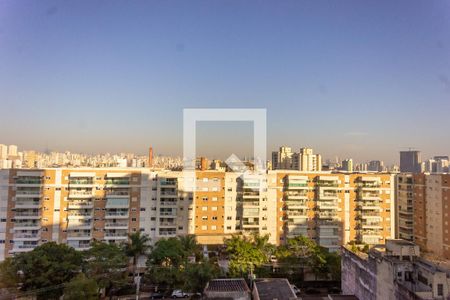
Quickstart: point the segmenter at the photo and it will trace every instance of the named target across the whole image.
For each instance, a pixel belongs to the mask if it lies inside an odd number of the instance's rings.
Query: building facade
[[[449,222],[450,194],[450,174],[429,174],[423,173],[417,174],[403,173],[398,175],[398,193],[397,197],[398,209],[398,220],[397,227],[398,237],[415,242],[416,244],[420,246],[422,251],[430,252],[450,260],[450,226]]]
[[[372,244],[383,243],[385,239],[395,237],[394,174],[344,174],[325,172],[271,171],[261,175],[208,170],[195,172],[196,192],[185,191],[183,172],[137,168],[50,168],[46,169],[12,169],[0,171],[0,260],[19,252],[28,251],[43,243],[50,241],[67,244],[79,250],[88,249],[93,240],[120,243],[127,240],[128,234],[139,231],[149,235],[153,242],[162,238],[194,234],[202,245],[220,244],[234,233],[250,234],[254,232],[264,235],[269,234],[271,244],[281,244],[291,237],[302,235],[315,239],[319,244],[332,250],[338,250],[340,246],[354,240]]]
[[[450,296],[450,270],[448,265],[444,265],[421,257],[419,247],[411,242],[400,240],[387,240],[385,246],[378,246],[370,250],[368,254],[360,252],[355,252],[347,247],[343,247],[342,252],[342,293],[354,295],[360,299],[374,300],[379,299],[448,299]]]

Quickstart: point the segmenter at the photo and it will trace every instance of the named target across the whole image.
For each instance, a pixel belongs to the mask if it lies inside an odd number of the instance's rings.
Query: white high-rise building
[[[18,149],[16,145],[10,145],[8,148],[8,156],[17,156],[18,154]]]
[[[7,159],[8,153],[8,147],[6,145],[2,144],[0,144],[0,159]]]
[[[315,171],[321,171],[322,169],[322,159],[320,154],[313,154],[313,149],[311,148],[301,148],[299,153],[297,153],[294,157],[294,164],[293,169],[306,172]]]

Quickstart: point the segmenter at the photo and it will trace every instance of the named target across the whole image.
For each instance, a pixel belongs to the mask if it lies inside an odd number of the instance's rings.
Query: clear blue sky
[[[409,146],[421,149],[425,155],[450,154],[450,1],[435,1],[124,1],[2,1],[0,7],[0,143],[17,144],[23,149],[50,149],[88,152],[127,151],[144,153],[151,143],[159,154],[182,154],[182,109],[195,107],[268,108],[268,150],[286,143],[294,147],[311,146],[326,157],[351,157],[357,160],[382,159],[388,162],[397,161],[400,148]],[[211,137],[218,132],[235,145],[235,152],[251,138],[251,127],[240,124],[234,127],[212,126],[198,135],[216,145],[221,141]]]

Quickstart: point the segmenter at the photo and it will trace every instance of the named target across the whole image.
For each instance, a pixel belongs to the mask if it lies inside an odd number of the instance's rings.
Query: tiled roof
[[[219,279],[211,280],[207,286],[205,290],[205,291],[212,292],[246,292],[250,291],[244,279],[240,278],[241,279]]]

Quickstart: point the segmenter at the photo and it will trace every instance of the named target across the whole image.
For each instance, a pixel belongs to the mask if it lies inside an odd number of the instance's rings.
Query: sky
[[[27,1],[1,0],[0,5],[0,143],[18,145],[21,149],[52,150],[89,153],[98,152],[125,152],[146,153],[150,144],[158,154],[182,155],[183,108],[267,108],[267,150],[271,151],[282,145],[291,145],[295,150],[305,146],[312,147],[326,158],[352,158],[357,161],[379,159],[389,163],[398,162],[398,152],[408,147],[420,149],[425,157],[450,154],[450,2],[445,0],[427,1],[406,0],[392,1],[167,1]],[[198,153],[225,159],[231,152],[251,156],[253,133],[252,123],[240,122],[229,124],[204,122],[197,125]]]

